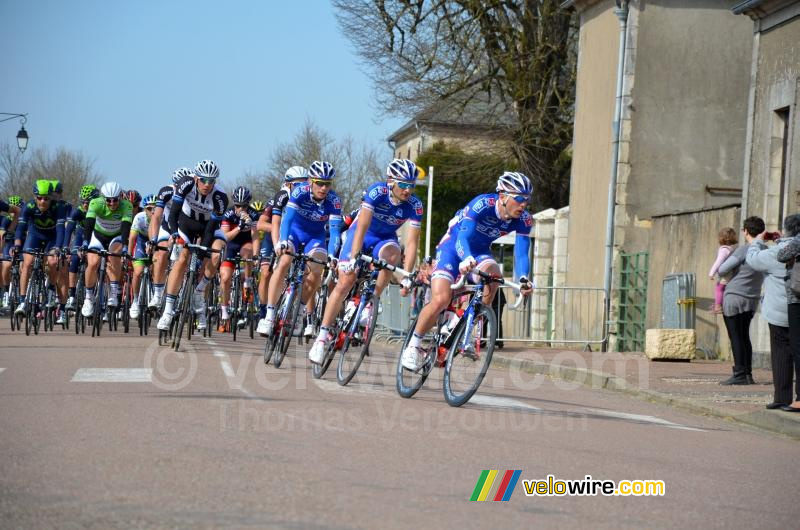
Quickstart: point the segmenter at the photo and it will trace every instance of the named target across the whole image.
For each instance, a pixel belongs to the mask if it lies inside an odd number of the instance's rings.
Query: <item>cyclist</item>
[[[149,227],[156,204],[156,200],[154,195],[147,195],[141,201],[144,207],[143,211],[139,212],[134,216],[128,241],[128,248],[133,250],[133,272],[131,285],[132,291],[132,302],[129,310],[129,314],[132,319],[136,319],[140,316],[139,301],[139,288],[147,256],[146,244],[148,240]]]
[[[221,228],[227,240],[225,259],[220,268],[220,287],[222,298],[221,313],[220,320],[229,320],[230,294],[234,263],[230,261],[238,255],[246,259],[253,257],[253,242],[256,238],[255,233],[256,224],[260,213],[250,207],[252,195],[249,189],[244,186],[239,186],[234,191],[232,195],[234,207],[226,211],[221,224]],[[251,288],[250,265],[245,266],[244,287],[246,291]],[[241,325],[247,321],[242,319],[234,325]]]
[[[127,244],[131,226],[133,205],[123,197],[123,190],[117,182],[107,182],[100,188],[100,196],[90,201],[84,225],[84,235],[89,241],[88,249],[105,250],[113,254],[127,253]],[[84,277],[85,278],[86,294],[82,311],[83,317],[92,317],[94,310],[94,297],[101,255],[90,253],[87,257],[87,264]],[[112,308],[118,307],[118,298],[120,290],[121,266],[121,257],[108,257],[108,276],[110,283],[109,295],[107,299],[107,307]]]
[[[418,370],[425,361],[426,353],[421,346],[422,339],[434,324],[439,315],[448,305],[452,299],[451,285],[458,274],[467,274],[476,268],[486,273],[499,276],[500,268],[493,258],[490,249],[491,242],[505,234],[516,231],[514,262],[515,277],[523,284],[522,295],[528,295],[532,291],[527,279],[529,271],[529,236],[532,224],[532,217],[526,210],[532,194],[532,186],[528,176],[517,172],[504,172],[498,179],[495,193],[479,195],[462,208],[449,223],[449,228],[437,247],[437,253],[431,280],[432,299],[421,311],[415,329],[408,345],[402,353],[401,364],[409,370]],[[497,289],[497,284],[490,284],[485,291],[483,302],[490,306]]]
[[[188,243],[199,241],[202,246],[218,249],[224,245],[224,235],[219,232],[218,228],[228,204],[228,196],[216,183],[219,176],[219,168],[212,160],[203,160],[196,165],[192,177],[186,177],[176,184],[168,221],[169,231]],[[168,279],[165,309],[157,325],[158,330],[169,330],[173,315],[173,307],[182,283],[185,269],[189,262],[190,253],[188,248],[184,248],[173,266]],[[193,305],[197,318],[197,329],[205,329],[206,325],[204,292],[206,287],[216,273],[215,261],[204,256],[203,274],[196,286],[188,286],[193,289]]]
[[[133,210],[132,212],[134,217],[142,211],[141,206],[142,197],[138,191],[134,189],[131,189],[124,192],[123,197],[129,200],[133,206]]]
[[[0,257],[0,287],[4,288],[4,291],[0,307],[7,308],[9,303],[9,292],[6,288],[10,285],[11,277],[11,251],[13,247],[14,234],[22,203],[21,197],[17,195],[9,196],[7,203],[0,201],[0,209],[5,215],[0,216],[0,247],[2,247],[2,257]]]
[[[149,227],[149,241],[151,245],[168,246],[171,242],[172,238],[168,223],[175,187],[181,181],[192,176],[192,169],[182,167],[174,171],[172,177],[172,184],[162,187],[156,195],[156,203]],[[152,269],[153,279],[153,297],[150,301],[149,307],[154,308],[160,306],[165,286],[168,258],[166,250],[156,250],[154,254],[154,261]]]
[[[407,220],[410,224],[405,243],[406,250],[404,268],[409,271],[413,268],[416,258],[423,208],[423,204],[413,193],[419,172],[413,161],[404,159],[395,159],[387,166],[387,182],[378,182],[368,187],[360,208],[345,236],[338,262],[338,282],[328,298],[319,334],[309,353],[309,360],[318,364],[323,361],[327,342],[332,339],[331,329],[345,299],[356,281],[356,258],[362,252],[369,254],[376,259],[382,259],[395,266],[400,260],[401,251],[396,232]],[[377,278],[374,300],[378,300],[383,290],[392,278],[392,271],[382,269]],[[410,280],[404,279],[404,289],[410,286]]]
[[[337,195],[331,189],[336,172],[330,163],[321,161],[313,161],[308,170],[309,183],[294,188],[286,205],[279,231],[279,241],[275,248],[278,262],[270,279],[267,311],[263,324],[259,322],[259,333],[271,334],[278,300],[284,287],[285,278],[293,258],[286,253],[303,251],[307,255],[323,259],[327,256],[335,256],[338,246],[342,220],[341,213],[341,203]],[[314,263],[308,263],[308,269],[304,281],[302,304],[304,308],[301,316],[304,320],[307,312],[306,304],[311,300],[321,281],[321,266]],[[326,223],[329,227],[330,235],[327,250],[324,246],[326,238]]]
[[[53,199],[53,186],[49,180],[40,179],[35,182],[33,187],[34,199],[26,204],[20,216],[15,232],[14,253],[24,250],[42,250],[49,253],[47,260],[50,283],[53,288],[57,283],[57,273],[58,255],[63,241],[66,216],[66,204]],[[20,274],[20,282],[21,304],[17,307],[16,314],[25,314],[25,296],[28,280],[35,257],[25,253]],[[58,323],[65,322],[64,304],[66,300],[63,296],[60,300],[60,313]]]
[[[64,247],[70,250],[71,257],[69,267],[69,294],[66,305],[66,309],[71,310],[75,309],[75,304],[76,288],[80,263],[79,251],[84,245],[85,240],[84,235],[84,225],[89,204],[94,199],[100,196],[100,192],[94,184],[87,184],[82,187],[79,193],[79,199],[80,205],[73,208],[67,220],[65,227]]]
[[[269,200],[257,223],[257,230],[262,231],[266,234],[259,250],[262,261],[258,288],[260,320],[258,326],[258,332],[263,335],[267,333],[267,328],[265,319],[267,304],[269,283],[271,274],[271,258],[274,252],[274,247],[278,243],[280,234],[280,222],[292,191],[294,187],[307,182],[308,178],[308,171],[303,166],[292,166],[285,173],[283,185],[273,198]]]

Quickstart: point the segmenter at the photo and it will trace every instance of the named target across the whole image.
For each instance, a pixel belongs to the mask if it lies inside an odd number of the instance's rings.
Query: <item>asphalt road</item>
[[[0,328],[0,528],[224,527],[229,528],[395,528],[399,527],[476,528],[521,526],[615,528],[626,527],[797,528],[800,509],[795,501],[797,442],[715,419],[691,415],[608,391],[591,390],[533,375],[492,368],[478,396],[458,410],[444,403],[439,371],[412,400],[401,399],[394,391],[394,354],[375,351],[351,386],[340,388],[332,371],[321,381],[313,380],[302,350],[291,353],[281,369],[262,365],[259,341],[231,342],[230,336],[193,339],[179,355],[157,346],[154,339],[108,333],[97,339],[60,331],[33,337],[10,333],[4,320]],[[522,480],[543,480],[550,474],[559,479],[664,480],[665,496],[526,496]],[[522,470],[509,502],[468,502],[483,470]]]

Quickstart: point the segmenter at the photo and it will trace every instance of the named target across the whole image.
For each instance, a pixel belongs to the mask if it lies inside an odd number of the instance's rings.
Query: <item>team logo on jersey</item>
[[[528,214],[526,213],[523,217],[524,222],[526,227],[531,227],[532,225],[532,217]]]

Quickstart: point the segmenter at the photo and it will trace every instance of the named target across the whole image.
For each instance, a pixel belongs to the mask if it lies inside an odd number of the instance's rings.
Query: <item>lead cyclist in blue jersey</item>
[[[395,265],[400,261],[401,253],[396,231],[407,221],[411,224],[405,242],[405,270],[412,270],[416,259],[421,220],[423,213],[423,204],[413,193],[419,173],[417,166],[411,160],[394,159],[387,168],[387,181],[373,184],[366,189],[359,209],[345,235],[338,266],[338,281],[335,288],[328,298],[320,332],[309,353],[310,362],[321,363],[324,359],[327,341],[331,340],[331,327],[356,279],[356,258],[361,252]],[[391,279],[392,272],[384,269],[378,275],[374,296],[377,301],[381,293]]]
[[[280,222],[279,241],[275,248],[275,252],[279,259],[271,276],[269,285],[266,316],[259,323],[258,332],[263,335],[270,335],[273,329],[277,303],[285,286],[284,281],[293,259],[286,252],[296,253],[302,250],[305,254],[321,260],[328,256],[335,256],[339,244],[342,221],[341,203],[337,195],[331,189],[336,170],[327,162],[315,161],[309,166],[308,173],[309,182],[296,187],[292,191]],[[307,302],[316,291],[321,281],[321,265],[309,262],[302,292],[303,313]],[[330,227],[330,238],[326,249],[326,225]],[[302,314],[298,318],[306,316]]]
[[[450,303],[452,296],[451,285],[459,274],[467,274],[475,268],[495,276],[501,275],[499,266],[492,257],[490,246],[494,240],[510,232],[516,232],[514,259],[515,278],[523,285],[521,294],[529,295],[532,289],[527,279],[529,272],[529,254],[532,219],[526,208],[530,201],[532,188],[529,178],[522,173],[506,172],[499,177],[495,193],[478,195],[450,221],[448,230],[438,245],[431,281],[432,299],[421,311],[413,334],[408,345],[402,353],[401,362],[406,369],[417,371],[425,361],[426,353],[421,347],[422,339],[435,323],[439,315]],[[497,284],[486,285],[483,301],[487,306],[491,304],[497,289]]]

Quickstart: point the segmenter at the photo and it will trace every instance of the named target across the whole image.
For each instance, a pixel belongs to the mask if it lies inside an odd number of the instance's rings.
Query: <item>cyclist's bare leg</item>
[[[174,296],[179,292],[185,270],[185,269],[189,261],[190,254],[188,248],[183,248],[181,251],[172,268],[167,283],[166,294]]]
[[[109,280],[119,282],[121,275],[121,258],[117,257],[110,257],[108,259],[108,274]],[[123,243],[117,242],[109,245],[109,253],[120,253]]]
[[[495,261],[490,259],[482,262],[479,266],[478,269],[490,275],[500,277],[501,275],[499,266]],[[492,303],[500,284],[494,283],[490,283],[485,286],[482,300],[485,305],[490,306]]]
[[[23,260],[22,265],[20,273],[20,293],[24,296],[26,292],[31,269],[33,264],[34,258],[33,256],[28,254],[23,254]]]
[[[400,250],[397,246],[391,245],[387,245],[380,250],[379,258],[392,265],[399,263],[401,256]],[[376,282],[375,297],[379,298],[382,292],[391,280],[393,273],[390,271],[385,269],[380,271]]]
[[[98,270],[100,259],[99,255],[92,253],[87,253],[86,257],[87,259],[87,263],[84,276],[85,276],[84,281],[86,289],[93,289],[97,281]]]
[[[230,295],[233,273],[235,265],[233,262],[224,261],[221,266],[219,271],[220,283],[221,298],[223,306],[230,306]]]
[[[432,294],[430,302],[421,309],[415,329],[415,333],[420,336],[424,336],[433,326],[436,322],[440,313],[446,309],[452,298],[451,281],[446,278],[437,278],[431,279],[431,292]]]
[[[303,302],[306,306],[311,305],[311,309],[313,310],[313,302],[314,296],[321,283],[323,266],[317,263],[307,262],[304,278],[303,295]],[[325,254],[320,252],[313,252],[310,254],[318,259],[324,258]]]
[[[139,291],[139,287],[144,268],[144,265],[140,263],[133,263],[132,286],[132,291],[133,295],[132,299],[138,296]]]
[[[328,327],[332,326],[336,317],[340,311],[342,304],[356,280],[356,271],[344,272],[338,269],[338,281],[333,289],[330,293],[327,301],[323,318],[322,325]]]
[[[281,255],[269,280],[269,284],[267,301],[269,305],[275,306],[277,303],[284,288],[284,282],[292,261],[292,257],[288,255]]]

